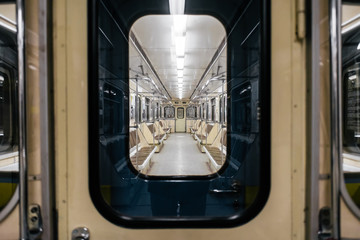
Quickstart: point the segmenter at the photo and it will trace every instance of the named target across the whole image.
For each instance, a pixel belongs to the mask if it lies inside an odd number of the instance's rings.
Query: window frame
[[[339,188],[342,196],[346,205],[352,213],[357,219],[360,219],[360,207],[355,202],[347,189],[346,184],[352,181],[355,175],[357,179],[360,173],[344,173],[343,166],[344,158],[353,159],[359,158],[360,152],[358,151],[353,151],[349,146],[345,146],[348,142],[346,135],[346,123],[347,117],[345,117],[347,108],[345,107],[348,99],[344,99],[346,95],[348,97],[347,89],[345,89],[345,77],[348,72],[349,68],[353,67],[356,63],[351,56],[351,60],[348,58],[343,61],[344,47],[343,48],[344,41],[350,35],[357,31],[360,27],[356,27],[344,33],[341,32],[341,19],[337,18],[333,11],[330,17],[336,20],[330,22],[334,24],[333,28],[339,31],[330,33],[332,41],[330,43],[330,48],[337,49],[340,44],[340,54],[331,59],[330,66],[334,66],[330,76],[332,79],[336,79],[336,81],[331,81],[331,89],[335,100],[331,103],[333,113],[331,117],[333,125],[332,129],[338,129],[339,135],[335,134],[334,136],[341,140],[338,143],[339,147],[335,149],[339,153],[335,158],[340,157],[337,160],[338,166],[333,166],[338,168],[340,172],[339,182],[334,186]],[[344,0],[339,5],[343,4],[356,5],[360,4],[356,1]],[[338,121],[338,118],[333,115],[337,115],[335,111],[342,115],[341,121]],[[337,79],[335,73],[339,73],[341,81],[337,82]],[[356,56],[360,54],[352,54]],[[341,91],[337,91],[337,89],[341,89]],[[360,66],[357,66],[359,71]]]
[[[2,46],[5,48],[11,48],[14,54],[13,55],[8,52],[5,55],[8,57],[1,60],[0,67],[1,75],[8,80],[9,85],[10,99],[9,113],[11,116],[11,123],[10,130],[12,135],[9,140],[7,149],[0,151],[0,156],[2,155],[9,156],[13,157],[15,154],[19,155],[18,144],[19,146],[19,135],[18,137],[19,129],[19,122],[18,109],[19,105],[18,100],[18,83],[19,79],[18,72],[18,62],[17,33],[4,27],[5,26],[0,26],[0,31],[1,35],[10,46]],[[0,172],[1,178],[7,178],[16,179],[13,183],[17,184],[16,188],[9,200],[6,204],[0,211],[0,222],[7,218],[16,206],[19,200],[19,172]]]
[[[262,116],[267,116],[266,121],[262,121],[263,134],[262,138],[263,154],[269,159],[265,160],[261,160],[261,167],[259,172],[260,178],[260,188],[255,200],[246,211],[238,215],[233,215],[229,217],[213,217],[209,218],[203,217],[199,219],[193,218],[179,218],[174,221],[170,221],[166,218],[159,218],[155,220],[152,218],[145,219],[143,218],[129,217],[117,214],[104,200],[100,194],[99,173],[96,167],[99,162],[98,147],[98,132],[89,136],[89,187],[91,199],[98,210],[106,219],[117,225],[133,228],[209,228],[223,228],[234,227],[246,223],[252,219],[261,211],[265,204],[269,195],[270,187],[270,168],[271,164],[270,153],[270,139],[271,135],[270,130],[271,125],[270,118],[271,109],[270,96],[270,87],[271,81],[269,81],[270,71],[270,25],[270,1],[263,0],[259,0],[259,3],[262,7],[260,17],[261,30],[260,33],[260,44],[261,49],[260,53],[263,64],[260,65],[260,78],[262,84],[260,88],[263,91],[262,100],[266,99],[263,103],[266,107],[262,109]],[[96,0],[89,0],[88,13],[88,54],[89,58],[88,63],[88,83],[97,82],[98,52],[97,39],[98,35],[97,24],[97,16]],[[98,89],[89,83],[88,92],[89,90],[88,106],[90,110],[97,106],[98,96]],[[98,121],[96,111],[88,111],[88,118],[89,132],[93,132],[90,126],[97,125]],[[153,177],[152,179],[176,180],[178,178],[165,177],[167,178],[159,178]],[[137,19],[146,14],[146,11],[141,14],[138,14]],[[185,179],[204,179],[201,175],[200,178],[194,177]],[[206,113],[203,120],[207,119]],[[228,109],[231,105],[227,104]],[[267,82],[263,79],[269,80]]]
[[[185,111],[184,107],[177,107],[176,112],[176,117],[177,119],[184,119],[185,117]],[[180,118],[179,115],[179,110],[182,110],[183,114],[182,112],[182,117]]]

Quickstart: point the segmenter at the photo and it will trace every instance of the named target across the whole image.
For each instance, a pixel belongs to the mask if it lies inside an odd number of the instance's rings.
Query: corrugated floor
[[[186,133],[172,133],[168,139],[164,141],[164,146],[160,152],[153,155],[151,162],[151,168],[148,173],[148,175],[162,175],[160,176],[171,175],[175,176],[178,175],[207,175],[211,173],[211,171],[209,167],[207,155],[205,153],[201,153],[197,146],[195,141],[190,134]]]

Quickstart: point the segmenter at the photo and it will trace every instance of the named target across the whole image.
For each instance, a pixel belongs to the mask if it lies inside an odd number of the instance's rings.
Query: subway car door
[[[186,115],[185,114],[185,107],[181,106],[182,107],[176,107],[176,126],[175,131],[178,132],[185,132]]]
[[[260,240],[265,239],[305,239],[304,212],[305,205],[304,188],[305,170],[300,162],[305,161],[306,144],[304,139],[306,103],[303,99],[305,95],[305,66],[296,64],[305,60],[303,54],[293,55],[294,48],[300,52],[306,43],[293,41],[295,32],[294,1],[282,0],[272,2],[263,0],[240,1],[225,1],[211,0],[185,1],[185,15],[209,15],[224,24],[229,35],[228,44],[229,64],[233,81],[228,80],[228,105],[229,119],[227,151],[229,158],[224,169],[211,176],[190,176],[185,178],[168,176],[149,178],[135,171],[129,163],[129,129],[127,125],[128,99],[128,41],[130,25],[144,15],[169,15],[169,0],[152,1],[107,1],[67,0],[53,2],[54,114],[55,121],[54,131],[57,228],[58,239],[144,239],[148,240],[185,239],[191,240],[246,239]],[[115,114],[125,119],[119,129],[106,128],[114,112],[104,113],[105,105],[115,101],[120,110]],[[185,107],[177,107],[175,113],[177,121],[176,132],[185,132]],[[123,89],[105,92],[100,82],[113,81],[113,89]],[[210,62],[211,56],[206,56],[206,50],[200,49],[197,54],[203,54]],[[140,128],[136,136],[143,138]],[[261,117],[257,115],[261,107]],[[238,106],[242,111],[235,111]]]

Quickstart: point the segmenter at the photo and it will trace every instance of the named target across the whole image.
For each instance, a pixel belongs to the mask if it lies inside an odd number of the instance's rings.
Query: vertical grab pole
[[[25,37],[24,32],[25,25],[24,21],[25,17],[25,8],[23,0],[16,0],[17,27],[18,61],[19,77],[18,96],[19,104],[19,178],[20,200],[19,204],[20,230],[20,239],[23,240],[28,239],[28,228],[27,219],[28,215],[27,212],[28,200],[27,171],[26,148],[26,108],[25,101],[26,97],[25,93]]]
[[[332,212],[331,210],[332,218],[332,237],[335,239],[340,239],[340,228],[339,224],[340,210],[340,193],[339,170],[342,154],[342,117],[341,108],[342,104],[341,95],[342,89],[341,76],[341,22],[341,0],[330,0],[330,10],[329,8],[330,18],[330,71],[331,93],[331,146],[332,151],[331,164],[331,180],[332,192],[331,190],[332,198]]]
[[[202,118],[200,124],[200,133],[204,132],[203,131],[203,124],[202,124],[204,119],[205,113],[205,106],[206,105],[202,104],[203,108],[202,106],[203,110],[202,108],[202,117],[201,115]],[[195,136],[196,138],[196,133]]]
[[[136,115],[137,112],[138,118],[134,117],[137,119],[135,119],[136,125],[135,123],[136,129],[136,143],[135,141],[136,147],[136,164],[136,168],[139,172],[138,161],[138,137],[139,123],[141,116],[141,112],[139,115],[138,109],[139,105],[138,101],[140,101],[140,99],[138,95],[138,79],[137,77],[135,78],[136,84],[136,92],[135,97],[136,95],[135,104],[135,115]]]
[[[208,121],[209,112],[208,99],[208,95],[206,92],[206,119],[205,123],[209,122]],[[206,125],[205,130],[205,136],[206,138],[205,141],[207,145],[207,135],[208,137],[207,129],[208,129]]]
[[[152,98],[152,102],[151,100],[149,108],[151,108],[151,111],[153,116],[152,121],[153,127],[153,131],[151,132],[153,132],[152,136],[153,134],[153,143],[155,147],[155,126],[154,113],[153,104],[154,98]]]
[[[320,98],[319,93],[321,89],[320,86],[320,69],[319,65],[320,47],[320,12],[320,4],[319,0],[306,0],[306,10],[309,16],[306,26],[307,31],[306,54],[307,62],[306,66],[307,72],[307,83],[309,90],[307,103],[307,107],[309,110],[307,116],[307,155],[306,180],[306,210],[306,239],[318,239],[319,221],[319,159],[320,155],[319,151],[320,145],[320,135],[319,131],[320,125]]]
[[[221,154],[222,158],[221,159],[221,163],[223,166],[224,162],[223,147],[224,136],[223,135],[223,127],[224,117],[226,116],[222,116],[222,112],[224,111],[224,106],[221,106],[221,111],[218,112],[220,112],[220,116],[221,122],[220,120],[221,130]],[[224,104],[224,100],[223,95],[224,97],[224,82],[226,81],[222,80],[222,93],[220,99],[223,99],[221,102],[220,100],[221,104],[220,105]]]

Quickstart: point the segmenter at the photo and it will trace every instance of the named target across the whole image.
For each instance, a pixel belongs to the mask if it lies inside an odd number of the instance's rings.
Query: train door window
[[[359,63],[360,55],[359,51],[360,47],[360,22],[359,18],[360,14],[360,5],[359,3],[343,1],[342,6],[342,87],[343,91],[342,95],[343,127],[343,164],[342,166],[344,179],[346,188],[343,194],[345,199],[352,210],[360,217],[360,143],[360,65]]]
[[[178,107],[177,110],[177,119],[183,119],[184,117],[184,108],[182,107]]]
[[[2,221],[12,210],[16,205],[18,201],[19,166],[18,161],[18,105],[18,79],[17,75],[18,69],[16,31],[16,8],[14,3],[8,3],[6,4],[0,3],[0,89],[0,221]]]
[[[233,1],[225,3],[221,0],[186,0],[181,15],[173,9],[173,0],[126,1],[108,0],[89,0],[89,64],[88,68],[89,114],[89,184],[91,197],[98,211],[107,219],[117,225],[139,228],[232,227],[248,222],[260,212],[268,197],[270,186],[270,82],[270,4],[267,0]],[[161,121],[147,124],[137,122],[130,127],[129,95],[135,92],[136,112],[142,122],[150,120],[150,98],[160,99],[164,107],[164,117]],[[176,118],[185,118],[185,107],[179,106],[182,102],[193,103],[199,107],[199,118],[206,121],[193,121],[193,136],[187,133],[188,125],[185,132],[174,131]],[[182,160],[198,160],[204,157],[203,165],[210,169],[205,173],[188,173],[184,175],[169,169],[181,170],[180,165],[170,165],[178,158]],[[215,119],[216,107],[211,100],[227,94],[224,120],[229,119],[228,126],[207,122]],[[176,146],[164,157],[169,166],[166,174],[150,174],[157,161],[167,149],[172,140]],[[199,155],[194,159],[190,147],[180,148],[182,144],[191,144]],[[94,131],[93,126],[100,126],[103,117],[106,131]],[[103,69],[112,74],[111,80],[101,77]],[[186,165],[196,170],[194,161]],[[102,113],[98,113],[102,105],[107,101]],[[98,87],[104,86],[103,91],[108,90],[107,96]],[[256,116],[261,109],[261,119]]]

